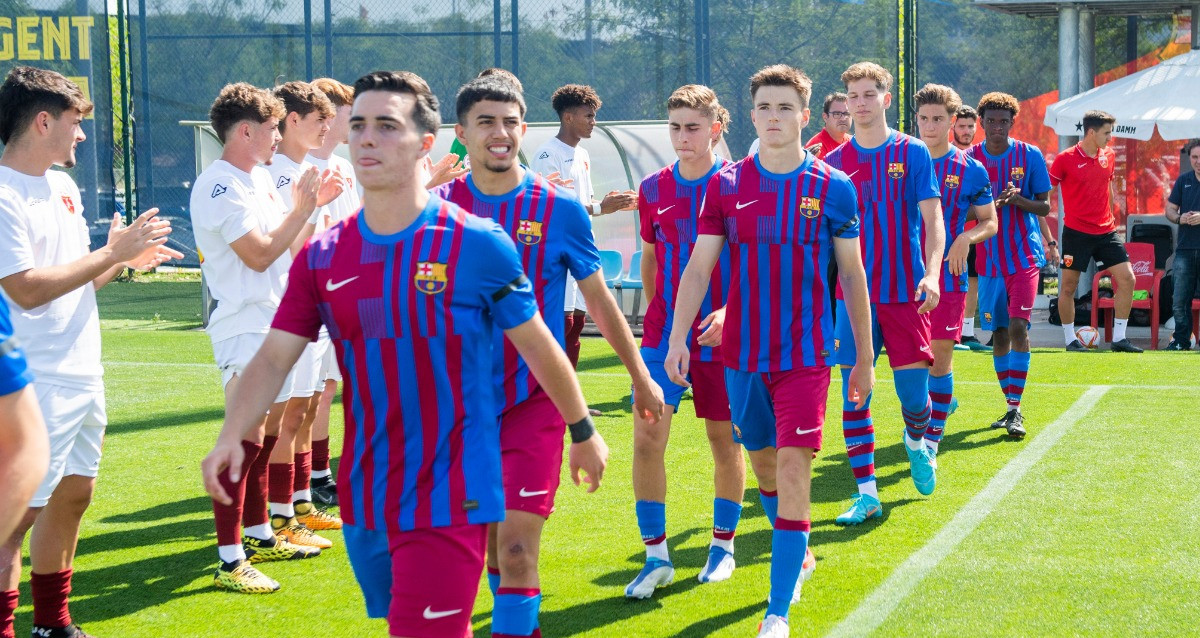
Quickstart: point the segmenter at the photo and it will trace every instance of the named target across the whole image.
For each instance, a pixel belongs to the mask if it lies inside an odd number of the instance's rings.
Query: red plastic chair
[[[1124,244],[1135,276],[1134,290],[1148,290],[1149,299],[1132,301],[1132,308],[1149,310],[1151,317],[1150,326],[1159,327],[1159,297],[1161,280],[1165,274],[1163,270],[1154,268],[1155,263],[1155,253],[1153,244],[1133,242]],[[1108,268],[1097,273],[1092,286],[1092,310],[1091,323],[1092,327],[1098,327],[1100,315],[1103,314],[1105,328],[1104,333],[1104,342],[1111,342],[1111,337],[1115,312],[1115,302],[1113,297],[1103,298],[1099,297],[1099,282],[1101,278],[1112,274]],[[1159,342],[1158,329],[1151,329],[1151,348],[1157,350]],[[1113,277],[1112,282],[1114,295],[1117,291],[1117,281]]]
[[[1193,299],[1191,304],[1192,318],[1192,324],[1193,342],[1200,343],[1200,300]]]

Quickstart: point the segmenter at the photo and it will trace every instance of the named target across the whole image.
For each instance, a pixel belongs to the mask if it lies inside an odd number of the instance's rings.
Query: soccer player
[[[341,520],[313,504],[308,486],[311,472],[312,429],[324,384],[321,366],[329,341],[319,339],[307,346],[296,367],[291,394],[286,403],[279,434],[271,452],[268,469],[268,501],[272,528],[276,535],[294,544],[328,549],[333,543],[312,531],[340,529]],[[336,112],[332,103],[324,93],[307,82],[292,81],[275,87],[272,94],[284,104],[285,114],[279,124],[281,139],[275,153],[267,167],[279,198],[286,208],[292,207],[292,187],[311,166],[306,159],[308,152],[322,147]],[[313,233],[328,228],[329,219],[321,201],[310,222]],[[342,185],[340,174],[324,173],[334,184]],[[307,237],[306,232],[291,246],[293,255]]]
[[[350,137],[351,158],[364,191],[362,211],[314,239],[297,256],[271,333],[249,367],[220,438],[203,465],[206,487],[215,499],[227,500],[226,475],[236,480],[243,452],[238,440],[251,430],[308,341],[316,337],[323,322],[329,329],[346,382],[346,436],[338,480],[347,550],[372,617],[387,615],[390,635],[416,638],[470,635],[471,613],[484,563],[488,524],[504,518],[499,435],[493,380],[493,325],[499,326],[547,395],[570,422],[573,440],[587,441],[596,436],[570,364],[538,314],[535,295],[512,242],[501,227],[427,193],[419,177],[419,161],[432,147],[439,123],[437,101],[424,80],[409,72],[376,72],[356,80]],[[592,488],[600,486],[602,465],[587,468]]]
[[[489,67],[479,72],[476,78],[491,77],[495,77],[512,83],[517,92],[523,95],[524,91],[523,86],[518,77],[509,70],[497,67]],[[467,150],[464,144],[456,137],[452,142],[448,153],[455,155],[459,164],[466,169],[470,169],[470,161]]]
[[[932,408],[929,393],[929,371],[932,360],[929,313],[937,307],[941,292],[940,278],[944,249],[944,230],[939,189],[928,148],[919,140],[889,128],[884,115],[891,102],[892,75],[881,66],[867,61],[850,66],[842,75],[854,121],[854,137],[825,158],[829,164],[847,174],[856,186],[862,229],[860,237],[872,309],[873,352],[867,353],[874,361],[881,346],[886,346],[905,427],[902,439],[909,459],[911,478],[920,494],[930,495],[936,486],[936,459],[924,443]],[[874,467],[875,437],[868,396],[860,407],[847,392],[853,385],[844,381],[842,422],[849,462],[859,490],[847,511],[835,519],[839,524],[854,525],[882,515]],[[861,356],[849,331],[845,304],[838,301],[837,356],[845,380]]]
[[[7,303],[0,303],[0,483],[7,487],[0,492],[0,511],[17,512],[24,510],[46,473],[49,453],[47,434],[34,391],[30,386],[32,376],[18,338],[14,337],[10,311]],[[0,541],[7,539],[21,519],[17,517],[0,518]],[[9,606],[15,607],[15,600],[10,600],[9,591],[0,594],[0,608],[7,618]]]
[[[965,298],[961,345],[973,351],[992,352],[991,346],[983,344],[975,335],[975,322],[978,306],[978,275],[976,267],[976,245],[972,244],[968,249],[967,260],[967,290]],[[952,130],[952,143],[958,150],[968,151],[973,144],[977,129],[978,114],[973,107],[964,104],[957,111]],[[964,227],[965,232],[975,228],[976,220],[969,219]]]
[[[980,272],[979,295],[982,328],[993,331],[993,361],[998,381],[1006,398],[1006,414],[991,424],[992,428],[1004,428],[1010,437],[1023,438],[1026,433],[1020,407],[1031,359],[1028,329],[1041,266],[1045,265],[1048,251],[1053,245],[1043,248],[1045,216],[1050,212],[1048,197],[1051,185],[1043,155],[1036,146],[1008,137],[1019,110],[1019,104],[1014,96],[993,91],[982,97],[977,108],[984,131],[984,141],[972,147],[970,154],[987,169],[997,210],[998,232],[979,248]]]
[[[5,144],[0,161],[0,288],[12,322],[12,332],[23,344],[28,370],[36,377],[36,386],[13,393],[25,377],[9,378],[0,421],[19,420],[27,426],[37,422],[30,396],[35,394],[49,442],[49,465],[0,469],[0,477],[16,469],[41,480],[32,497],[4,513],[16,526],[0,548],[0,636],[11,638],[21,570],[20,549],[31,527],[30,557],[34,636],[49,638],[86,638],[86,634],[73,622],[68,604],[81,519],[93,495],[107,420],[101,356],[101,339],[95,292],[126,268],[149,269],[183,255],[164,246],[171,229],[169,221],[156,218],[158,209],[147,210],[125,228],[114,214],[105,247],[89,252],[89,233],[77,184],[65,173],[51,168],[75,166],[75,147],[86,139],[80,124],[94,109],[79,87],[57,72],[18,65],[11,70],[0,88],[0,143]],[[28,494],[27,477],[1,486],[11,497]],[[3,366],[16,373],[20,363],[5,352]],[[17,343],[9,336],[0,347],[13,348]]]
[[[306,161],[323,172],[327,170],[338,175],[343,181],[343,193],[325,207],[326,223],[331,226],[357,212],[361,204],[359,195],[355,187],[353,168],[349,161],[333,153],[338,146],[348,142],[349,121],[353,100],[353,88],[329,77],[313,80],[312,85],[329,99],[335,110],[335,115],[329,123],[330,128],[321,147],[313,150],[306,156]],[[319,377],[323,384],[312,429],[311,466],[311,488],[301,482],[301,473],[297,472],[297,490],[310,489],[312,502],[327,506],[337,505],[336,485],[330,469],[329,431],[331,405],[337,394],[338,383],[342,381],[338,367],[335,350],[330,343],[327,330],[322,329],[320,339],[325,342]],[[297,469],[304,465],[303,453],[297,453]]]
[[[983,166],[950,143],[956,113],[961,112],[961,99],[952,88],[928,83],[915,94],[916,117],[921,139],[928,147],[933,160],[934,173],[941,190],[941,199],[945,228],[946,246],[939,304],[930,314],[930,336],[934,359],[929,378],[929,393],[931,404],[930,422],[925,434],[925,446],[936,457],[947,419],[955,409],[952,357],[964,323],[964,307],[967,294],[966,275],[970,247],[994,235],[997,225],[989,178]],[[963,227],[969,217],[978,223],[968,230]]]
[[[590,139],[596,123],[596,115],[602,104],[596,92],[589,86],[570,84],[559,88],[552,95],[552,105],[560,120],[560,127],[556,136],[548,140],[536,150],[531,166],[534,171],[549,177],[556,175],[573,186],[579,201],[592,216],[609,214],[622,210],[633,210],[638,203],[635,191],[610,192],[600,201],[595,200],[591,182],[589,153],[580,145],[581,139]],[[580,336],[584,327],[587,310],[586,302],[575,280],[568,274],[564,307],[566,331],[566,348],[573,367],[577,366],[581,346]]]
[[[1090,110],[1083,115],[1084,136],[1078,144],[1056,155],[1049,170],[1051,185],[1060,188],[1063,198],[1062,265],[1058,304],[1067,352],[1086,352],[1087,348],[1075,336],[1075,293],[1082,273],[1087,270],[1091,260],[1095,259],[1098,269],[1110,269],[1115,287],[1115,311],[1111,349],[1116,352],[1141,353],[1142,349],[1132,344],[1126,336],[1135,278],[1124,244],[1117,234],[1113,209],[1116,154],[1108,145],[1116,119],[1104,111]]]
[[[567,189],[558,188],[518,163],[519,149],[525,130],[525,100],[514,84],[497,77],[482,77],[461,86],[456,99],[456,137],[463,142],[473,167],[471,173],[433,190],[434,194],[475,214],[496,221],[519,248],[521,264],[532,281],[539,309],[554,318],[562,306],[566,277],[572,273],[592,309],[597,324],[632,375],[636,413],[656,421],[663,412],[663,393],[638,355],[634,338],[604,279],[586,211]],[[493,337],[495,385],[500,391],[496,401],[504,476],[505,518],[490,530],[488,548],[489,585],[494,593],[493,636],[537,636],[541,595],[538,574],[538,558],[543,528],[553,508],[561,471],[565,425],[546,391],[530,373],[530,365],[499,330]],[[585,441],[572,440],[569,457],[595,475],[602,470],[607,448],[598,434]],[[563,327],[554,324],[550,329],[559,346],[563,346]]]
[[[644,179],[639,188],[640,235],[643,243],[642,276],[648,303],[640,355],[663,388],[669,408],[657,424],[634,415],[633,484],[638,525],[647,555],[645,566],[624,592],[628,598],[649,598],[657,587],[672,583],[674,572],[666,540],[666,481],[665,452],[674,413],[678,412],[685,388],[670,381],[664,369],[680,278],[697,240],[699,214],[707,183],[727,162],[713,153],[728,122],[728,114],[709,87],[688,84],[675,90],[667,100],[668,130],[678,160]],[[703,583],[727,580],[735,568],[733,537],[741,514],[746,468],[741,446],[732,438],[732,423],[721,358],[720,337],[725,315],[724,304],[729,285],[729,253],[724,247],[696,319],[688,326],[689,381],[693,385],[695,416],[703,420],[714,462],[714,523],[707,562],[697,579]]]
[[[816,566],[809,554],[811,464],[819,449],[834,353],[832,311],[828,305],[826,274],[831,251],[836,258],[860,358],[848,377],[848,395],[864,403],[873,387],[870,318],[866,282],[857,239],[859,224],[854,188],[847,178],[802,148],[800,134],[809,119],[810,79],[798,70],[781,64],[760,69],[750,80],[753,123],[761,141],[760,152],[724,168],[708,181],[696,243],[679,284],[665,368],[673,382],[686,386],[691,364],[689,336],[719,258],[728,244],[731,270],[721,348],[736,439],[747,448],[773,531],[768,607],[758,635],[772,638],[789,636],[788,613],[804,579]]]
[[[292,185],[294,206],[287,211],[267,170],[258,164],[269,160],[281,138],[277,126],[286,113],[282,102],[268,91],[243,83],[224,86],[209,111],[210,122],[223,145],[222,157],[204,170],[192,187],[190,210],[197,249],[205,256],[201,266],[213,297],[219,302],[206,329],[213,345],[215,362],[221,371],[227,411],[240,385],[245,366],[263,342],[283,293],[293,245],[313,233],[318,198],[332,199],[339,190],[335,179],[323,182],[316,168],[307,168]],[[239,466],[236,479],[226,483],[232,502],[213,500],[220,563],[213,578],[216,587],[242,593],[268,593],[279,589],[279,584],[252,567],[249,563],[304,558],[319,555],[319,548],[296,545],[274,536],[267,508],[268,462],[280,432],[280,421],[292,390],[290,376],[271,407],[258,412],[257,427],[242,439],[244,465]]]

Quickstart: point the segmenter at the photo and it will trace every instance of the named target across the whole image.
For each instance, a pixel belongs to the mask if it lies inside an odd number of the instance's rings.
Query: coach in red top
[[[1140,353],[1141,349],[1131,344],[1125,335],[1132,299],[1135,277],[1122,241],[1117,234],[1113,210],[1113,182],[1115,170],[1115,153],[1108,145],[1116,118],[1103,111],[1091,110],[1083,117],[1084,137],[1078,144],[1060,153],[1054,161],[1049,172],[1052,184],[1060,189],[1063,200],[1062,265],[1059,292],[1059,308],[1067,351],[1087,351],[1075,336],[1073,301],[1081,273],[1087,270],[1090,260],[1094,258],[1099,269],[1111,269],[1116,291],[1112,351]]]

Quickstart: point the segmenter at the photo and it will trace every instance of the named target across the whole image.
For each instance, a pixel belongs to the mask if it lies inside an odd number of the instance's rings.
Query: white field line
[[[926,576],[967,537],[973,532],[994,508],[1074,425],[1090,412],[1113,386],[1099,385],[1091,387],[1061,415],[1036,436],[1012,459],[941,530],[920,549],[911,555],[876,589],[863,600],[852,612],[830,631],[829,636],[866,636],[881,626],[884,622]]]

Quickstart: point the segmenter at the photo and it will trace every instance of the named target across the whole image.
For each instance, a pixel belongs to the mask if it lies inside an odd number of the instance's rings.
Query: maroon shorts
[[[728,394],[725,382],[725,368],[722,362],[714,362],[692,361],[689,367],[689,375],[691,379],[693,390],[693,405],[697,418],[719,421],[731,421],[731,413]]]
[[[777,372],[747,372],[727,368],[725,372],[726,380],[733,403],[732,408],[735,440],[752,452],[768,447],[804,447],[820,450],[831,374],[831,368],[824,366],[812,366]]]
[[[555,494],[560,483],[566,425],[561,415],[548,396],[539,386],[530,397],[503,413],[500,418],[500,433],[503,479],[506,509],[527,512],[547,518],[553,509]]]
[[[960,342],[965,306],[966,292],[942,292],[939,304],[934,310],[929,313],[930,321],[930,340],[952,340],[956,342]]]
[[[390,635],[416,638],[466,638],[472,635],[471,618],[486,557],[487,525],[477,524],[413,530],[389,535],[392,576],[391,599],[387,617]]]

